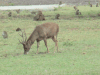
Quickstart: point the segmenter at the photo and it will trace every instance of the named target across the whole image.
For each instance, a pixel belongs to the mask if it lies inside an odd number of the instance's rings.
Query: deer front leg
[[[37,53],[35,54],[38,54],[39,45],[39,41],[37,41]]]
[[[47,53],[49,53],[49,51],[47,45],[47,39],[44,39],[44,42],[47,49]]]

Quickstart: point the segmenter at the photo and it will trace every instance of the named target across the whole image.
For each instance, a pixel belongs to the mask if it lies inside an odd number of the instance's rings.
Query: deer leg
[[[56,40],[54,36],[53,35],[52,39],[55,43],[55,49],[56,49],[57,46],[57,53],[58,51],[58,45],[57,38]],[[55,50],[54,51],[55,54]]]
[[[37,42],[37,53],[35,54],[38,54],[39,42],[38,40]]]
[[[48,40],[44,39],[44,42],[47,49],[47,53],[49,53],[49,51],[47,45],[47,41]]]

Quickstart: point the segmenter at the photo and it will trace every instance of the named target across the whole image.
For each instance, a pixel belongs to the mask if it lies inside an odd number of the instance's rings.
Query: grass
[[[78,7],[82,13],[83,18],[79,18],[79,17],[75,15],[75,10],[71,7],[66,6],[66,7],[56,9],[56,11],[47,11],[42,13],[44,13],[46,17],[46,21],[33,21],[32,17],[20,17],[14,18],[16,17],[10,17],[9,19],[5,13],[9,12],[7,11],[3,11],[1,12],[4,17],[5,18],[1,18],[0,16],[0,32],[4,31],[4,30],[8,32],[8,39],[3,39],[2,34],[0,37],[0,74],[3,75],[99,75],[100,73],[99,68],[100,70],[100,58],[99,60],[100,52],[100,34],[100,20],[98,16],[94,17],[90,16],[88,13],[95,15],[100,11],[98,6],[98,8],[95,7],[91,8],[88,6],[80,6]],[[37,24],[38,25],[45,23],[46,22],[54,22],[58,24],[60,29],[58,36],[58,44],[60,53],[53,53],[54,49],[54,42],[50,39],[48,39],[48,46],[50,53],[48,54],[44,52],[47,51],[43,41],[40,42],[39,53],[40,54],[35,54],[37,50],[37,46],[36,42],[33,44],[31,49],[30,50],[28,55],[24,55],[23,53],[24,51],[22,45],[20,44],[19,43],[18,39],[22,39],[19,35],[18,33],[21,33],[15,31],[17,27],[19,27],[26,30],[26,33],[29,38],[30,33],[31,34]],[[54,15],[57,14],[58,12],[61,16],[59,20],[54,20]],[[19,15],[21,16],[25,14],[25,15],[29,15],[30,13],[26,11],[22,11]],[[18,14],[14,11],[12,11],[16,14],[12,14],[16,16]]]

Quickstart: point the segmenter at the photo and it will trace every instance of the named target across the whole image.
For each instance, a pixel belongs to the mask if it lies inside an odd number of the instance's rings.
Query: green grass
[[[100,57],[99,59],[100,53],[100,20],[98,16],[94,17],[91,17],[88,13],[95,15],[100,12],[100,7],[96,8],[96,7],[91,8],[88,6],[80,6],[78,7],[82,13],[83,18],[80,18],[75,15],[75,10],[71,7],[65,6],[67,7],[59,8],[55,11],[46,11],[42,13],[44,13],[46,17],[46,21],[33,21],[32,17],[20,17],[14,18],[16,17],[10,17],[10,18],[5,14],[9,11],[1,11],[2,15],[3,13],[4,19],[3,17],[2,19],[0,15],[0,32],[1,32],[0,37],[0,75],[100,75]],[[22,39],[19,35],[20,32],[16,32],[16,28],[19,27],[22,29],[26,29],[25,30],[28,38],[36,26],[47,22],[53,22],[58,24],[60,29],[58,36],[58,44],[60,53],[53,53],[54,51],[54,42],[50,39],[48,39],[48,47],[50,52],[49,54],[45,53],[47,51],[43,41],[40,42],[39,53],[40,54],[35,54],[37,50],[37,43],[35,42],[30,50],[28,55],[24,55],[23,53],[24,51],[22,45],[20,44],[19,43],[18,39]],[[4,31],[4,30],[8,32],[8,39],[3,39],[2,35],[2,31]],[[54,20],[54,15],[57,14],[58,12],[61,16],[59,20]],[[27,11],[22,11],[19,15],[22,16],[25,14],[25,15],[29,15],[31,14]],[[16,12],[14,11],[13,11],[15,16],[18,15]]]

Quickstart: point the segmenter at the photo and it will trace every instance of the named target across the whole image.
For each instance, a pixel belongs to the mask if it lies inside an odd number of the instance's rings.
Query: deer
[[[47,49],[47,53],[49,53],[49,50],[47,44],[47,39],[51,38],[55,43],[55,49],[56,49],[57,46],[57,53],[58,51],[58,46],[57,35],[59,31],[59,27],[58,24],[49,22],[39,25],[37,25],[27,40],[27,37],[24,29],[24,32],[22,32],[22,35],[18,34],[23,38],[23,41],[19,41],[21,40],[18,41],[23,45],[24,50],[24,54],[28,54],[29,51],[32,45],[33,45],[36,39],[37,42],[37,50],[36,54],[38,54],[39,42],[42,40],[44,40],[45,45]],[[55,54],[55,50],[54,51]]]

